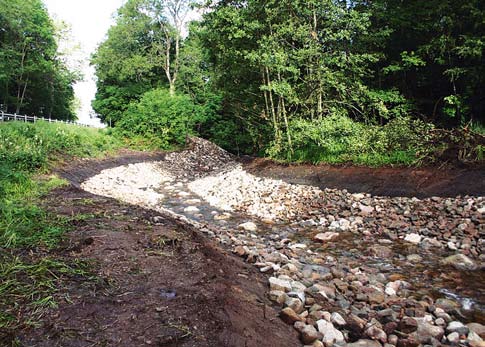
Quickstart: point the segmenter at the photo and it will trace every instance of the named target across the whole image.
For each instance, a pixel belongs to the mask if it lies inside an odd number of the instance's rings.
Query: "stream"
[[[114,198],[160,212],[162,218],[176,218],[194,226],[227,249],[251,263],[269,277],[269,299],[284,307],[281,318],[301,332],[318,330],[326,344],[365,338],[395,345],[402,340],[404,344],[419,342],[425,344],[455,344],[459,341],[481,341],[481,332],[474,324],[469,328],[462,323],[485,323],[485,285],[483,248],[485,231],[484,225],[485,197],[466,196],[453,198],[432,197],[421,200],[417,198],[374,196],[364,193],[350,193],[345,190],[291,184],[281,181],[252,175],[220,149],[200,139],[201,143],[188,150],[167,155],[164,160],[138,163],[107,169],[81,183],[83,189],[95,194]]]
[[[401,240],[377,239],[373,236],[362,238],[361,234],[348,232],[342,234],[331,242],[323,245],[312,240],[317,232],[311,227],[295,227],[288,223],[283,223],[276,225],[268,225],[253,217],[235,212],[225,212],[210,205],[199,196],[191,192],[186,182],[166,182],[155,190],[164,197],[157,205],[189,219],[204,224],[211,230],[221,233],[237,230],[241,223],[251,221],[258,225],[258,231],[242,237],[252,241],[256,239],[262,243],[270,243],[279,238],[288,238],[292,240],[294,245],[306,245],[305,249],[310,250],[318,254],[322,257],[331,256],[337,259],[338,263],[356,266],[364,266],[383,274],[390,274],[411,284],[412,295],[418,299],[429,296],[435,299],[444,298],[456,301],[461,307],[454,312],[463,321],[485,323],[485,278],[482,271],[458,270],[440,265],[440,259],[452,254],[451,252],[416,246]],[[369,251],[376,243],[389,246],[392,251],[391,257],[380,257],[372,255]],[[303,251],[299,260],[305,264],[312,264],[311,257],[306,257]],[[419,255],[420,259],[418,263],[409,261],[407,257],[412,255]]]

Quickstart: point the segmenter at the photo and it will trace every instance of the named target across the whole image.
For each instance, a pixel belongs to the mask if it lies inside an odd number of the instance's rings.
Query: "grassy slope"
[[[12,343],[9,339],[9,334],[20,327],[27,325],[35,325],[42,315],[42,310],[55,305],[53,295],[64,278],[71,276],[87,276],[85,265],[73,260],[69,263],[48,255],[48,251],[56,247],[63,234],[69,227],[69,221],[49,214],[39,206],[40,198],[52,189],[67,183],[63,180],[48,174],[48,167],[60,157],[72,156],[81,157],[95,157],[120,148],[121,144],[118,139],[101,130],[65,125],[42,123],[33,124],[14,122],[0,124],[0,342]]]

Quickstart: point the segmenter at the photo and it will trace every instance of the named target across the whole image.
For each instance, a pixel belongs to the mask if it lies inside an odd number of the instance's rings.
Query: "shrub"
[[[418,152],[429,136],[430,129],[433,129],[433,125],[417,119],[413,119],[409,117],[397,117],[389,122],[383,127],[383,131],[388,140],[390,150],[403,150],[412,149]]]
[[[156,89],[145,93],[139,101],[130,104],[122,119],[117,123],[117,127],[121,135],[130,138],[139,139],[155,147],[166,149],[183,144],[187,135],[191,135],[196,133],[195,126],[205,120],[205,113],[203,108],[194,104],[190,97],[183,95],[170,95],[168,90],[164,89]]]
[[[268,149],[267,153],[273,158],[294,161],[338,163],[348,162],[373,166],[380,166],[390,164],[412,165],[417,160],[416,154],[422,147],[427,133],[430,128],[428,124],[405,117],[399,117],[391,121],[386,126],[369,125],[354,121],[345,115],[334,114],[334,115],[312,121],[303,119],[295,120],[290,123],[290,130],[292,137],[293,154],[290,151],[290,147],[284,135],[278,144],[275,140]]]

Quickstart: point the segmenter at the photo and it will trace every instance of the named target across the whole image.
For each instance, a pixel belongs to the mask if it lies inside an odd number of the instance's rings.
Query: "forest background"
[[[114,132],[134,142],[166,149],[182,145],[189,134],[203,136],[238,154],[258,154],[285,161],[302,161],[378,165],[423,163],[425,159],[440,157],[451,148],[463,160],[484,160],[483,130],[485,102],[485,4],[480,0],[456,1],[339,0],[281,1],[264,0],[191,2],[187,0],[127,0],[116,15],[116,21],[92,58],[97,77],[97,94],[92,106],[104,122],[114,125]],[[57,37],[62,34],[62,28],[55,28],[40,0],[0,0],[0,101],[9,111],[73,119],[75,106],[72,84],[82,77],[68,69],[57,49]],[[188,23],[187,14],[195,7],[204,14],[200,20]]]

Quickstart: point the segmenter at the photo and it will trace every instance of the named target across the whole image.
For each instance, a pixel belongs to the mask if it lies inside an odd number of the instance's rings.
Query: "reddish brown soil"
[[[152,222],[157,213],[84,192],[73,185],[53,191],[44,203],[54,213],[66,216],[91,216],[87,219],[79,218],[66,240],[63,250],[57,250],[64,257],[95,260],[93,270],[100,280],[96,283],[68,282],[58,295],[59,307],[45,316],[41,327],[21,332],[18,336],[23,346],[68,347],[123,346],[227,346],[242,347],[301,346],[294,328],[282,322],[267,297],[267,280],[251,266],[220,248],[193,228],[167,220]],[[107,167],[144,159],[138,154],[131,153],[118,160],[78,162],[63,170],[63,176],[70,178],[77,185],[85,174],[96,172]]]
[[[481,196],[485,195],[485,167],[461,168],[439,168],[435,167],[425,168],[373,168],[353,166],[341,166],[298,164],[281,164],[265,159],[244,158],[243,162],[247,171],[256,175],[284,180],[291,183],[316,185],[321,188],[329,188],[346,189],[353,193],[363,192],[385,196],[403,196],[423,198],[433,196],[451,197],[461,195],[470,195]]]

